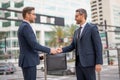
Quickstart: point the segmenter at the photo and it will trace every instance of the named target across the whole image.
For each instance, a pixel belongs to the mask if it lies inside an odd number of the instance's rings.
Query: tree
[[[1,41],[2,38],[3,40],[6,39],[6,35],[5,37],[6,33],[7,32],[0,32],[0,49],[1,49],[6,47],[6,45],[5,41]],[[0,59],[4,59],[4,55],[3,57],[4,54],[4,51],[2,50],[0,50]]]
[[[5,37],[6,33],[7,32],[0,32],[0,39],[3,39]]]
[[[56,26],[52,28],[53,32],[52,33],[51,38],[49,42],[49,46],[54,47],[59,47],[63,44],[63,40],[65,35],[64,34],[64,27],[58,26]]]
[[[65,30],[67,34],[66,35],[68,38],[69,39],[66,45],[67,45],[71,44],[75,30],[79,27],[78,26],[73,24],[69,26],[69,25],[66,26],[66,30]],[[73,50],[72,55],[72,59],[74,59],[75,54]]]
[[[69,26],[69,25],[66,26],[66,30],[65,30],[67,34],[66,35],[68,38],[69,39],[68,44],[71,43],[74,33],[74,31],[79,27],[73,24]]]
[[[54,47],[66,46],[67,45],[71,43],[74,32],[77,28],[77,26],[73,24],[70,26],[68,25],[64,27],[58,26],[53,26],[51,34],[52,34],[51,37],[50,41],[48,42],[49,46]],[[68,42],[66,43],[64,43],[64,38],[68,38]]]
[[[74,32],[74,31],[79,27],[73,24],[71,26],[67,26],[68,30],[68,34],[69,36],[73,36]]]

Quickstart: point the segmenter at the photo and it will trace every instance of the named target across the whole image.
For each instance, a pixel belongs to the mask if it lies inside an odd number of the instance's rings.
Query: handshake
[[[51,48],[50,51],[51,54],[58,54],[62,52],[63,51],[62,48],[58,48],[54,49],[56,48]]]
[[[62,48],[58,48],[54,49],[56,48],[52,48],[51,47],[50,52],[52,55],[58,54],[62,52]],[[42,60],[44,59],[44,55],[40,55],[39,59]]]

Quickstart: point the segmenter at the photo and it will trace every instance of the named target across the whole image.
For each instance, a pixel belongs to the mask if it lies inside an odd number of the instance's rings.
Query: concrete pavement
[[[118,66],[116,65],[111,66],[105,65],[103,65],[103,68],[100,74],[100,80],[116,80],[120,80],[119,75]],[[19,67],[18,68],[18,69],[16,73],[11,75],[6,75],[4,76],[0,75],[0,80],[23,80],[22,72],[21,71]],[[51,75],[47,75],[47,80],[76,80],[76,76],[74,75],[69,75],[61,76]],[[41,71],[40,68],[37,70],[37,80],[45,80],[44,76],[44,72]],[[68,69],[72,67],[72,70],[74,66],[74,62],[70,63],[68,63]],[[99,80],[98,78],[98,74],[96,75],[97,79],[98,80]],[[6,77],[8,79],[3,79]]]
[[[120,80],[119,75],[118,66],[114,65],[116,66],[103,66],[103,69],[100,74],[100,79],[101,80]],[[98,74],[97,77],[98,78]],[[96,79],[98,80],[99,80],[99,79]]]
[[[98,79],[98,73],[96,73],[96,76],[97,80],[120,80],[119,75],[118,66],[117,65],[109,66],[111,65],[107,66],[109,65],[103,65],[103,68],[99,76],[101,77]],[[58,76],[50,75],[47,75],[47,80],[76,80],[76,76],[74,75]],[[75,63],[71,63],[67,65],[70,67],[70,64],[73,68],[74,64]],[[41,78],[41,80],[46,80],[43,78]],[[38,78],[38,80],[39,80],[39,79]]]

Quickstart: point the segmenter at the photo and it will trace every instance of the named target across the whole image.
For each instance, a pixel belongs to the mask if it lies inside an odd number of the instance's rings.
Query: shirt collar
[[[23,21],[28,23],[31,27],[35,35],[36,35],[35,29],[32,27],[32,23],[31,25],[30,22],[24,19]]]
[[[86,21],[85,23],[80,26],[83,28],[84,28],[87,23]]]
[[[24,19],[23,21],[28,23],[29,25],[30,23],[30,22]]]

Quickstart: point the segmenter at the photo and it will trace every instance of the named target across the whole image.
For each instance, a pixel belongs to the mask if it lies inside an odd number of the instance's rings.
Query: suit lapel
[[[88,23],[87,23],[84,28],[82,34],[81,32],[80,40],[82,37],[86,32],[88,28]]]

